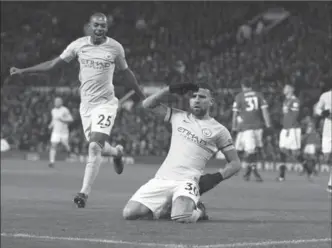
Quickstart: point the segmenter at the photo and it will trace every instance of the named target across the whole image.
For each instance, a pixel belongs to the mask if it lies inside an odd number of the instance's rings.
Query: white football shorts
[[[158,219],[166,206],[174,201],[177,197],[182,196],[188,197],[193,200],[196,205],[200,199],[198,182],[191,180],[178,181],[172,180],[168,180],[156,178],[153,178],[139,188],[131,198],[130,200],[138,202],[144,205],[150,209],[153,213],[155,218]]]
[[[68,144],[69,140],[69,134],[68,132],[64,133],[52,132],[50,141],[52,142],[50,143],[54,143],[56,144],[60,143],[64,143]]]
[[[263,146],[263,139],[262,141],[263,134],[263,130],[261,129],[256,129],[254,130],[247,130],[239,132],[236,138],[235,145],[236,150],[240,151],[244,151],[248,153],[254,153],[256,150],[256,148],[262,148]]]
[[[300,150],[301,148],[301,128],[292,128],[288,129],[282,129],[280,133],[279,142],[279,146],[281,149],[294,150]]]
[[[110,135],[117,113],[118,104],[117,103],[115,104],[111,102],[112,103],[101,104],[89,109],[90,110],[82,110],[82,103],[81,105],[80,114],[84,133],[87,140],[88,141],[89,141],[91,133],[94,132],[104,133],[105,134]]]
[[[306,144],[303,150],[304,155],[305,154],[314,155],[316,154],[316,146],[313,144]]]

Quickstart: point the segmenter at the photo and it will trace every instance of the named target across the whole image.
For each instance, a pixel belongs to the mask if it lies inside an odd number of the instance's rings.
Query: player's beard
[[[191,111],[193,114],[194,115],[198,117],[202,117],[206,114],[206,110],[203,109],[199,107],[195,108],[196,107],[192,107],[191,110]]]

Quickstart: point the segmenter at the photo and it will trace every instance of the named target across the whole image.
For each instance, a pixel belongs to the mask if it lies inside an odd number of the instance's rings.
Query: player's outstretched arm
[[[164,118],[166,116],[167,112],[167,106],[161,104],[162,100],[162,98],[169,94],[170,92],[169,87],[166,87],[161,90],[151,95],[145,99],[142,103],[143,108],[151,110],[156,114]]]
[[[190,83],[180,83],[172,85],[171,85],[162,89],[154,94],[153,94],[145,99],[142,104],[145,109],[149,109],[151,110],[158,115],[159,115],[164,118],[167,116],[169,109],[168,107],[162,104],[162,98],[168,94],[171,93],[179,94],[183,95],[189,91],[196,91],[198,90],[198,86],[194,84]],[[173,109],[170,111],[174,110],[176,109]],[[173,113],[169,113],[170,115]]]
[[[31,73],[46,72],[51,70],[62,65],[63,64],[66,62],[59,57],[55,58],[55,59],[48,61],[42,63],[31,67],[21,69],[14,67],[13,66],[10,70],[10,74],[12,75],[26,73]]]
[[[122,45],[119,45],[118,50],[119,48],[119,53],[115,60],[117,66],[123,75],[124,79],[125,79],[125,83],[129,84],[129,87],[133,89],[138,96],[139,96],[141,100],[145,99],[145,96],[139,85],[135,76],[131,69],[129,68],[125,57],[125,53],[123,48]]]
[[[145,96],[138,83],[136,78],[134,74],[131,70],[132,69],[127,68],[124,70],[122,70],[123,76],[125,80],[129,85],[135,92],[140,98],[141,100],[145,99]]]

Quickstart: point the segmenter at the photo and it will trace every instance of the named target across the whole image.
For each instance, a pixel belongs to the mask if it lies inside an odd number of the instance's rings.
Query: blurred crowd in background
[[[193,82],[206,81],[213,85],[217,91],[216,104],[211,114],[223,124],[230,128],[231,120],[231,105],[243,79],[252,81],[256,89],[263,92],[269,104],[269,108],[276,130],[280,129],[281,106],[283,100],[282,88],[285,83],[291,83],[295,85],[302,104],[300,119],[305,120],[312,117],[312,108],[326,85],[331,84],[332,75],[331,46],[332,33],[331,26],[331,5],[327,2],[278,3],[210,2],[157,2],[67,2],[3,3],[2,14],[1,45],[1,137],[7,139],[11,146],[22,150],[37,151],[48,150],[50,133],[48,128],[51,118],[50,114],[55,96],[62,96],[65,104],[73,114],[75,121],[71,125],[71,144],[74,152],[81,153],[86,152],[86,143],[82,130],[78,109],[80,100],[76,90],[60,93],[55,90],[36,90],[39,86],[79,88],[78,73],[78,63],[73,62],[68,67],[45,74],[9,77],[9,67],[14,66],[21,68],[30,66],[57,57],[69,43],[87,32],[88,17],[95,12],[104,12],[109,18],[109,36],[115,38],[124,46],[128,63],[142,86],[163,85],[179,82]],[[112,142],[124,144],[127,153],[133,155],[165,155],[168,149],[170,134],[169,128],[160,120],[138,107],[120,109],[112,134]],[[267,10],[285,8],[290,14],[287,19],[267,32],[262,31],[270,23],[254,19]],[[277,145],[278,139],[278,131],[273,138],[266,140],[266,156],[278,157]],[[187,99],[168,99],[174,107],[188,108]],[[115,75],[116,90],[120,96],[130,89],[122,88],[121,79]],[[64,9],[73,9],[72,14],[68,14]]]

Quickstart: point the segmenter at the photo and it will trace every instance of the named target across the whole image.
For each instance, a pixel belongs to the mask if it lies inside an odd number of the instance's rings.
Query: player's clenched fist
[[[13,68],[10,68],[10,75],[20,74],[24,71],[23,70],[15,67],[11,67]]]
[[[199,88],[196,84],[190,83],[176,83],[178,84],[173,84],[169,86],[170,92],[172,93],[181,94],[181,95],[185,94],[190,91],[198,91],[199,89]]]

